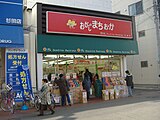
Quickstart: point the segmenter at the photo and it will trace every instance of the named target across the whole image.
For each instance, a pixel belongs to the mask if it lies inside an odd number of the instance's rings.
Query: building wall
[[[79,1],[75,0],[27,0],[27,2],[26,3],[28,8],[32,8],[33,5],[37,2],[48,4],[58,5],[62,6],[66,6],[80,8],[88,9],[93,10],[102,11],[111,12],[111,0],[77,0]]]
[[[132,56],[128,56],[127,59],[127,68],[131,71],[134,76],[134,80],[136,84],[148,84],[152,85],[156,84],[156,85],[160,84],[160,80],[159,76],[160,72],[160,68],[158,62],[159,64],[158,52],[156,28],[155,20],[154,15],[154,11],[153,0],[143,0],[143,14],[140,14],[135,16],[136,24],[136,30],[137,38],[139,49],[139,55]],[[123,0],[123,2],[120,1],[122,0],[113,0],[112,3],[112,8],[113,12],[121,11],[120,12],[120,14],[124,14],[129,15],[128,6],[141,0]],[[138,31],[142,31],[140,30],[145,30],[145,36],[139,38],[138,35]],[[148,61],[148,67],[142,68],[141,65],[141,61]]]
[[[24,47],[28,50],[29,54],[29,65],[31,72],[32,87],[35,88],[37,87],[37,75],[36,68],[37,70],[36,66],[37,67],[36,61],[37,63],[36,56],[36,42],[37,26],[37,10],[36,6],[31,9],[33,10],[28,9],[30,10],[25,9],[24,14]]]

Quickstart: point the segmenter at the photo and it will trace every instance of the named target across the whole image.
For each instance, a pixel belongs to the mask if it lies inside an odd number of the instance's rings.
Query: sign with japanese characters
[[[0,0],[0,7],[1,5],[0,10],[1,11],[3,12],[0,12],[0,24],[7,25],[15,25],[22,26],[23,24],[23,0]]]
[[[15,48],[19,48],[24,47],[24,38],[23,31],[23,27],[17,26],[10,26],[0,25],[0,47]]]
[[[55,12],[47,11],[46,14],[47,15],[46,20],[46,27],[47,33],[52,33],[71,34],[85,35],[96,36],[110,37],[121,38],[133,39],[132,30],[132,23],[131,21],[115,19],[107,18],[92,16],[83,15],[73,14],[63,13],[59,12]]]
[[[32,87],[31,82],[30,73],[28,65],[20,65],[22,66],[18,66],[18,70],[17,73],[18,71],[18,76],[20,83],[20,84],[22,88],[22,95],[24,100],[30,100],[30,97],[28,97],[32,95],[33,97],[32,93],[33,95],[32,91]]]
[[[17,102],[21,101],[19,102],[23,101],[22,88],[21,83],[20,85],[19,74],[17,73],[18,67],[19,66],[24,65],[28,65],[28,52],[24,49],[6,49],[6,69],[5,67],[6,71],[6,84],[8,84],[12,85],[13,89],[13,90],[16,94],[15,97],[15,101]]]

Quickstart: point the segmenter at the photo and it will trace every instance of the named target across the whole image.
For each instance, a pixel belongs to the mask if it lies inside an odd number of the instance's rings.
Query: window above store
[[[139,2],[132,4],[128,6],[129,11],[129,15],[132,16],[138,15],[143,13],[143,5],[142,1],[139,1]]]
[[[146,36],[145,35],[145,30],[141,30],[143,31],[139,31],[138,34],[139,38],[142,37]]]

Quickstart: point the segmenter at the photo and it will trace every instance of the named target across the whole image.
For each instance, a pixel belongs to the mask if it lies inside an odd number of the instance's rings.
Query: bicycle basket
[[[6,85],[6,90],[9,91],[13,90],[12,89],[12,86],[9,84]]]

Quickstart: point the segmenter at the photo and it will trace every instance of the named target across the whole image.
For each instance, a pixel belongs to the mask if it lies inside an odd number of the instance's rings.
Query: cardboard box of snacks
[[[114,92],[115,94],[114,89],[111,89],[109,90],[110,94],[110,100],[114,99]]]
[[[105,100],[109,100],[109,90],[102,90],[102,99]]]

